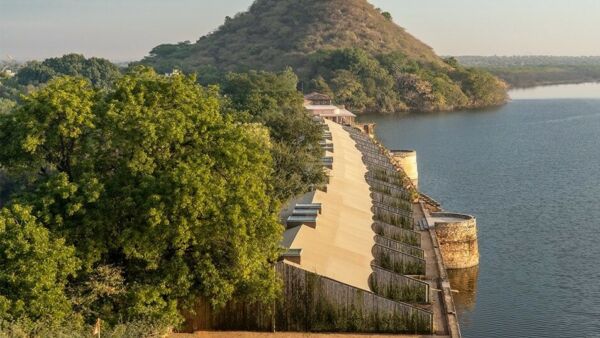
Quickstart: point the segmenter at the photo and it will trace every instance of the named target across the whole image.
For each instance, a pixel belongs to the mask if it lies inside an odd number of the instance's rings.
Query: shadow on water
[[[479,274],[479,267],[477,266],[466,269],[448,270],[448,275],[452,289],[458,291],[458,293],[454,293],[453,296],[458,312],[472,311],[475,307],[477,294],[477,286]]]

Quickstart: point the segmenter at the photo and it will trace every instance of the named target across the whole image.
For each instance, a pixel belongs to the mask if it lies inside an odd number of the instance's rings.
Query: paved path
[[[362,159],[363,154],[357,149],[357,145],[348,132],[340,125],[326,120],[335,146],[334,152],[326,155],[333,158],[333,168],[330,172],[330,177],[327,192],[319,190],[313,194],[313,199],[307,203],[321,203],[323,209],[317,220],[316,228],[303,225],[286,231],[284,235],[284,245],[292,249],[302,249],[300,268],[364,290],[370,291],[369,278],[372,273],[371,263],[373,259],[372,250],[375,244],[372,227],[373,221],[373,214],[370,207],[372,203],[369,185],[365,178],[368,170]],[[295,265],[292,261],[287,264]]]
[[[446,320],[443,314],[443,306],[440,292],[438,290],[437,281],[439,277],[439,273],[437,267],[436,257],[433,249],[433,245],[428,231],[419,231],[421,229],[417,229],[421,235],[421,248],[424,250],[426,263],[426,280],[430,285],[431,291],[431,309],[434,315],[434,333],[437,335],[447,335],[448,333]],[[416,225],[424,216],[424,215],[419,204],[413,204],[413,216]]]

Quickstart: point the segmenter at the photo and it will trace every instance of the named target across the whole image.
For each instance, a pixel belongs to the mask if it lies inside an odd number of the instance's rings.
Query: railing
[[[436,208],[441,208],[441,204],[429,196],[423,193],[420,193],[420,198],[428,204],[431,205]]]

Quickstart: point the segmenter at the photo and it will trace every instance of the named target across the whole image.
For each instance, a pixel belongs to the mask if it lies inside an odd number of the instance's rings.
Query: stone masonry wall
[[[479,257],[476,220],[472,218],[450,223],[436,223],[435,229],[440,245],[441,252],[447,269],[459,269],[472,267],[479,265]]]

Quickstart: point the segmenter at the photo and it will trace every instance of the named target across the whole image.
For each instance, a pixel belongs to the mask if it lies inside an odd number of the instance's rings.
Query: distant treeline
[[[591,82],[600,81],[600,56],[585,56],[579,57],[557,56],[460,56],[455,58],[462,64],[466,66],[483,68],[491,72],[506,81],[510,86],[518,88],[557,84]]]

